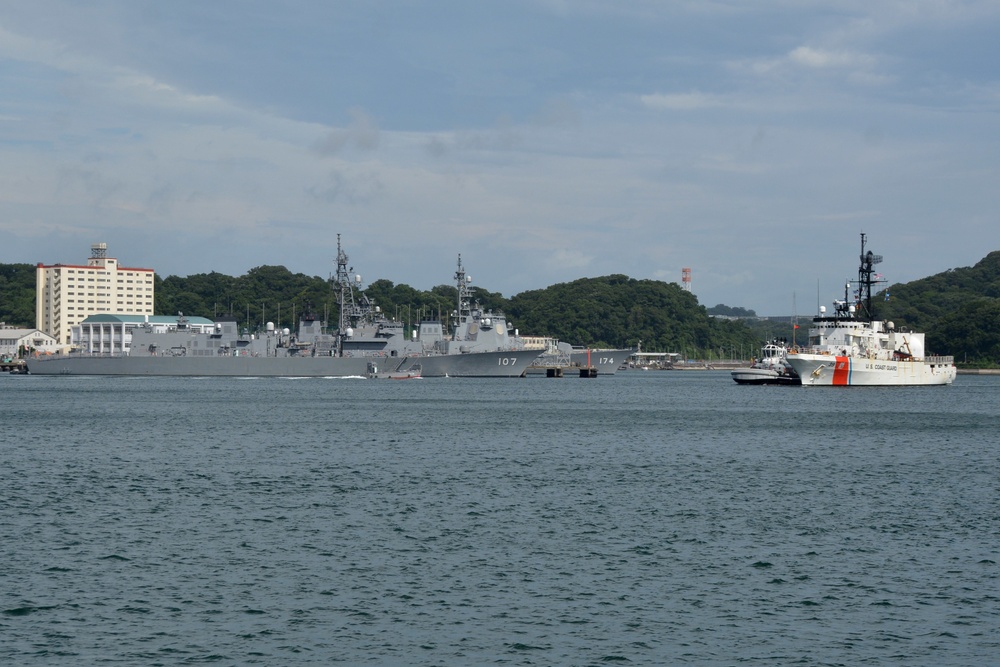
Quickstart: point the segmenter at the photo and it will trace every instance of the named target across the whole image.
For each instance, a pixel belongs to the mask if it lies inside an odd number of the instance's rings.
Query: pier
[[[531,365],[525,370],[524,375],[539,375],[543,374],[548,378],[562,378],[568,376],[577,376],[581,378],[596,378],[598,374],[597,368],[570,364],[556,364],[547,365]]]
[[[0,361],[0,372],[15,374],[27,374],[28,370],[26,362],[21,359],[14,359],[16,360],[4,361]]]

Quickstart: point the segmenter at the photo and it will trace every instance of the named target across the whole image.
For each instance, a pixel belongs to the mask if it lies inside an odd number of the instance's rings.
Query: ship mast
[[[872,285],[887,282],[873,276],[874,272],[874,265],[883,262],[882,255],[876,255],[871,251],[865,251],[866,239],[866,234],[861,232],[861,245],[860,264],[858,278],[857,307],[857,317],[865,321],[874,321],[876,317],[872,296]]]
[[[360,287],[361,279],[360,274],[352,277],[353,267],[348,267],[348,255],[343,250],[341,244],[341,236],[337,233],[337,268],[335,280],[335,288],[338,292],[339,316],[337,338],[337,356],[342,356],[343,342],[350,328],[370,311],[370,304],[366,297],[362,299],[363,303],[359,306],[355,299],[355,285]]]
[[[457,308],[455,326],[457,330],[459,324],[469,321],[471,317],[471,293],[468,286],[472,279],[467,276],[461,261],[461,256],[459,253],[458,258],[458,267],[454,277],[455,277],[458,292],[457,297]]]

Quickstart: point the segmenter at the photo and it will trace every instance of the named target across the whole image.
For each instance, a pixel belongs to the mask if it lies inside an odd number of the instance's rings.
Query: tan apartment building
[[[49,266],[39,263],[36,268],[36,327],[55,338],[60,345],[69,346],[72,341],[72,329],[90,315],[106,313],[152,315],[154,311],[154,270],[119,266],[118,260],[107,256],[107,243],[99,243],[91,245],[91,255],[86,265],[57,264]]]

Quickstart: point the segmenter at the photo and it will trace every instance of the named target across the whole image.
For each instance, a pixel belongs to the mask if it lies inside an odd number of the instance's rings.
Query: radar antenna
[[[861,247],[860,264],[858,277],[857,306],[857,318],[867,321],[874,321],[876,317],[872,296],[872,286],[887,282],[874,272],[874,266],[882,262],[884,258],[880,255],[876,255],[870,250],[866,251],[866,234],[861,232]]]
[[[335,288],[338,292],[339,316],[337,338],[337,356],[342,356],[343,340],[346,336],[348,329],[357,324],[357,322],[366,317],[374,310],[374,303],[362,292],[356,301],[355,294],[355,287],[360,291],[361,275],[352,275],[354,271],[348,264],[348,255],[343,250],[341,244],[341,235],[337,233],[337,268],[335,280]]]

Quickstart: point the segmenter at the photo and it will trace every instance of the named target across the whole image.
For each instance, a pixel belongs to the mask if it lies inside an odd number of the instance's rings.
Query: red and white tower
[[[691,268],[686,267],[682,269],[682,288],[686,291],[691,292]]]

